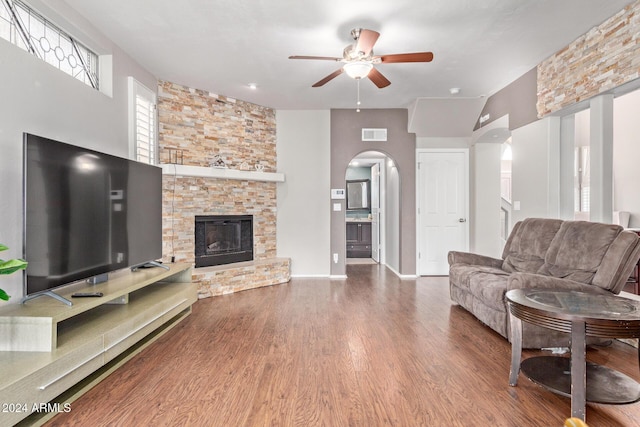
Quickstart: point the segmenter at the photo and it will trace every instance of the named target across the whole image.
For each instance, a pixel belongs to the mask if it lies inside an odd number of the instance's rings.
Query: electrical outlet
[[[337,265],[339,258],[339,257],[338,253],[334,253],[333,255],[333,259],[334,263],[336,263]]]

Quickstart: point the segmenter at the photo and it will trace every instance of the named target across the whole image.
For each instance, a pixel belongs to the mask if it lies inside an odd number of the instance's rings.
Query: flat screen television
[[[77,281],[99,277],[105,278],[107,273],[124,268],[143,265],[162,257],[162,175],[161,168],[26,133],[24,137],[24,256],[28,263],[24,288],[25,300],[44,294],[60,298],[52,289]]]

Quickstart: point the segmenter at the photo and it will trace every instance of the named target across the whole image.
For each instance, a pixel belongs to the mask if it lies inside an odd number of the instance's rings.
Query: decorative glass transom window
[[[21,1],[15,0],[0,0],[0,37],[5,39],[59,69],[92,87],[98,90],[98,55],[74,39],[68,34],[47,20]]]

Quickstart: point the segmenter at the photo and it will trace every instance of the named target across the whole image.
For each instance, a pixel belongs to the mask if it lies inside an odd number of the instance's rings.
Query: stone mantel
[[[169,175],[188,176],[239,180],[277,182],[285,182],[285,175],[281,173],[237,170],[225,168],[218,168],[197,166],[170,164],[161,164],[164,175]]]

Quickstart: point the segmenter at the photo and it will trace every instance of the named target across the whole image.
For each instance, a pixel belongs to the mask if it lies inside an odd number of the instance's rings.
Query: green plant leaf
[[[6,261],[0,263],[0,274],[6,275],[14,273],[27,267],[27,262],[23,260],[17,259],[14,259]]]
[[[5,245],[0,243],[0,251],[3,251],[8,249],[9,248]]]
[[[4,290],[0,289],[0,300],[8,301],[10,297]]]

